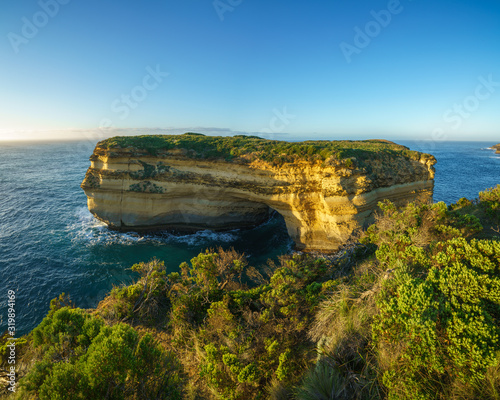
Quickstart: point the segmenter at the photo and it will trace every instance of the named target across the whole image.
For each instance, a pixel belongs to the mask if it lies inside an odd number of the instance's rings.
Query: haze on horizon
[[[356,139],[383,138],[391,140],[469,140],[500,141],[500,54],[498,50],[500,5],[497,1],[411,0],[322,2],[242,0],[136,2],[128,1],[113,4],[91,0],[84,3],[68,0],[41,0],[26,2],[7,2],[0,17],[2,62],[0,66],[0,140],[40,140],[101,139],[115,134],[178,133],[189,131],[222,135],[244,133],[277,139]]]

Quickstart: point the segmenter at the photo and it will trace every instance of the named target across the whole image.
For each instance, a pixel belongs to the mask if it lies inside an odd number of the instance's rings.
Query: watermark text
[[[8,336],[7,340],[8,344],[6,345],[8,358],[7,359],[9,366],[7,375],[8,379],[8,390],[12,392],[16,392],[16,372],[15,368],[16,360],[16,340],[15,336],[16,330],[16,319],[15,321],[16,314],[15,309],[16,299],[15,290],[8,290],[8,299],[7,303],[8,307],[8,327],[7,325]]]
[[[41,9],[33,14],[31,18],[24,17],[21,19],[22,25],[20,33],[10,32],[8,33],[7,37],[15,53],[19,53],[21,45],[25,45],[39,33],[40,29],[43,29],[49,22],[52,18],[56,17],[60,10],[60,6],[68,4],[71,0],[41,0],[37,2]]]
[[[237,6],[238,6],[244,1],[242,0],[214,0],[212,4],[221,22],[224,21],[225,17],[224,15],[228,12],[233,12]]]
[[[358,26],[354,26],[354,32],[355,34],[351,44],[344,41],[340,43],[340,49],[347,63],[351,63],[353,55],[359,55],[362,51],[364,49],[369,46],[373,39],[380,35],[383,29],[387,28],[391,22],[394,16],[399,14],[404,10],[404,6],[402,5],[400,0],[389,0],[385,9],[379,11],[371,10],[370,13],[372,19],[361,28]],[[406,0],[411,2],[412,0]]]

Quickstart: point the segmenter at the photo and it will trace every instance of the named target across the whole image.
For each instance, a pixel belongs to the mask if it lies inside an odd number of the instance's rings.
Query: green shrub
[[[471,214],[478,218],[484,229],[480,235],[477,235],[478,238],[489,239],[498,239],[500,232],[500,185],[495,186],[497,187],[487,189],[479,193],[479,198],[472,201],[464,198],[462,198],[455,203],[449,205],[449,209],[455,211],[460,214]]]
[[[500,184],[495,187],[486,189],[486,190],[479,193],[479,200],[482,202],[486,202],[499,203],[500,201]]]
[[[166,276],[164,262],[154,259],[148,262],[141,262],[132,266],[131,270],[138,273],[140,277],[136,282],[128,286],[116,287],[112,289],[110,298],[111,300],[107,306],[100,310],[100,314],[105,317],[112,320],[138,320],[145,324],[156,324],[162,322],[161,314],[167,311],[169,306],[169,302],[166,290]]]
[[[469,238],[481,232],[483,228],[478,218],[473,215],[449,211],[445,203],[441,202],[430,205],[426,204],[418,205],[410,202],[406,207],[398,210],[394,204],[387,200],[379,203],[382,214],[377,215],[375,224],[370,226],[361,241],[366,244],[374,244],[379,246],[378,259],[384,258],[379,255],[385,252],[389,257],[392,253],[393,258],[405,258],[404,253],[409,245],[424,248],[435,242],[458,237]]]
[[[480,206],[491,220],[493,224],[500,224],[500,185],[498,185],[494,188],[489,188],[484,191],[479,193]],[[497,227],[497,234],[498,232],[498,225]]]
[[[247,162],[257,159],[263,160],[277,166],[302,160],[324,162],[330,159],[345,160],[344,166],[348,168],[362,167],[374,160],[379,160],[387,164],[394,163],[400,158],[408,160],[419,160],[422,156],[432,160],[432,156],[422,154],[391,142],[374,140],[356,141],[317,141],[289,142],[264,139],[254,136],[237,135],[233,137],[215,137],[192,133],[188,133],[181,135],[151,135],[116,137],[110,138],[100,142],[98,146],[109,149],[118,148],[131,148],[136,154],[155,155],[174,149],[182,150],[185,157],[204,159],[220,159],[231,160],[236,159],[240,162]],[[154,175],[148,173],[145,166],[145,170],[133,174],[138,178],[143,179]]]
[[[33,332],[33,344],[41,353],[41,358],[20,382],[19,399],[35,395],[41,400],[106,399],[181,399],[182,391],[178,364],[172,355],[164,352],[149,334],[142,337],[127,324],[118,324],[111,327],[105,326],[103,321],[82,310],[64,307],[48,315]]]
[[[267,282],[253,287],[247,287],[251,282],[244,284],[241,277],[246,275],[247,267],[243,257],[235,252],[220,249],[216,252],[209,251],[192,259],[190,264],[181,265],[181,273],[169,276],[172,305],[171,322],[174,332],[174,340],[181,353],[183,362],[191,371],[194,379],[199,378],[206,393],[214,393],[214,397],[228,399],[266,398],[266,386],[279,381],[285,386],[290,387],[300,379],[301,374],[312,361],[309,353],[314,348],[306,334],[315,308],[327,291],[335,287],[336,283],[330,279],[332,266],[322,259],[305,256],[281,257],[279,266],[271,265],[271,277]],[[195,367],[192,360],[199,360]]]
[[[432,250],[411,260],[410,256],[404,263],[395,264],[394,279],[387,279],[377,303],[380,309],[373,325],[374,342],[386,353],[392,353],[382,381],[389,390],[389,398],[394,399],[416,398],[421,399],[441,398],[438,394],[452,391],[454,386],[467,386],[470,390],[486,378],[487,369],[498,364],[498,358],[500,330],[498,323],[500,319],[500,279],[498,273],[500,262],[500,242],[472,240],[469,244],[464,238],[455,238],[435,245]],[[425,273],[414,274],[415,269]]]
[[[481,232],[482,228],[478,218],[459,209],[450,209],[443,203],[428,205],[409,204],[399,210],[391,202],[385,201],[380,204],[381,212],[361,240],[368,248],[375,248],[374,258],[358,256],[359,263],[336,291],[320,303],[309,332],[320,353],[328,356],[332,371],[342,376],[345,398],[381,398],[385,390],[390,399],[439,398],[478,398],[477,393],[495,393],[499,384],[493,373],[498,366],[498,323],[500,316],[498,309],[498,241],[466,241]],[[462,202],[469,212],[474,212],[474,206]]]

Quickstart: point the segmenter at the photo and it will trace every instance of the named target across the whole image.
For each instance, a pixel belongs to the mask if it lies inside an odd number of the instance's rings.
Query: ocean
[[[165,232],[152,235],[114,232],[109,230],[89,213],[86,204],[86,197],[80,186],[89,165],[89,157],[95,144],[87,142],[39,143],[0,143],[0,333],[7,328],[7,294],[9,290],[16,290],[16,324],[17,336],[28,332],[41,322],[48,310],[50,301],[65,291],[77,307],[88,308],[95,307],[115,285],[130,284],[137,276],[129,268],[134,264],[155,257],[164,261],[168,271],[176,271],[181,262],[188,261],[206,248],[231,247],[246,254],[251,265],[258,266],[293,250],[282,216],[275,215],[266,223],[254,229],[222,232],[201,231],[194,234],[180,236]],[[488,147],[496,143],[486,142],[431,142],[424,147],[416,142],[399,141],[412,149],[431,153],[437,158],[434,201],[454,202],[461,197],[476,198],[479,192],[500,183],[500,156]]]

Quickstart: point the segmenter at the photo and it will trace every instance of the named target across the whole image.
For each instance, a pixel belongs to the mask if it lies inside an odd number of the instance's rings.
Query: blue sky
[[[246,132],[274,138],[349,139],[366,138],[500,141],[500,1],[463,0],[317,1],[211,0],[153,1],[5,0],[0,18],[0,139],[47,138],[78,138],[88,134],[182,132],[186,130],[223,134]]]

